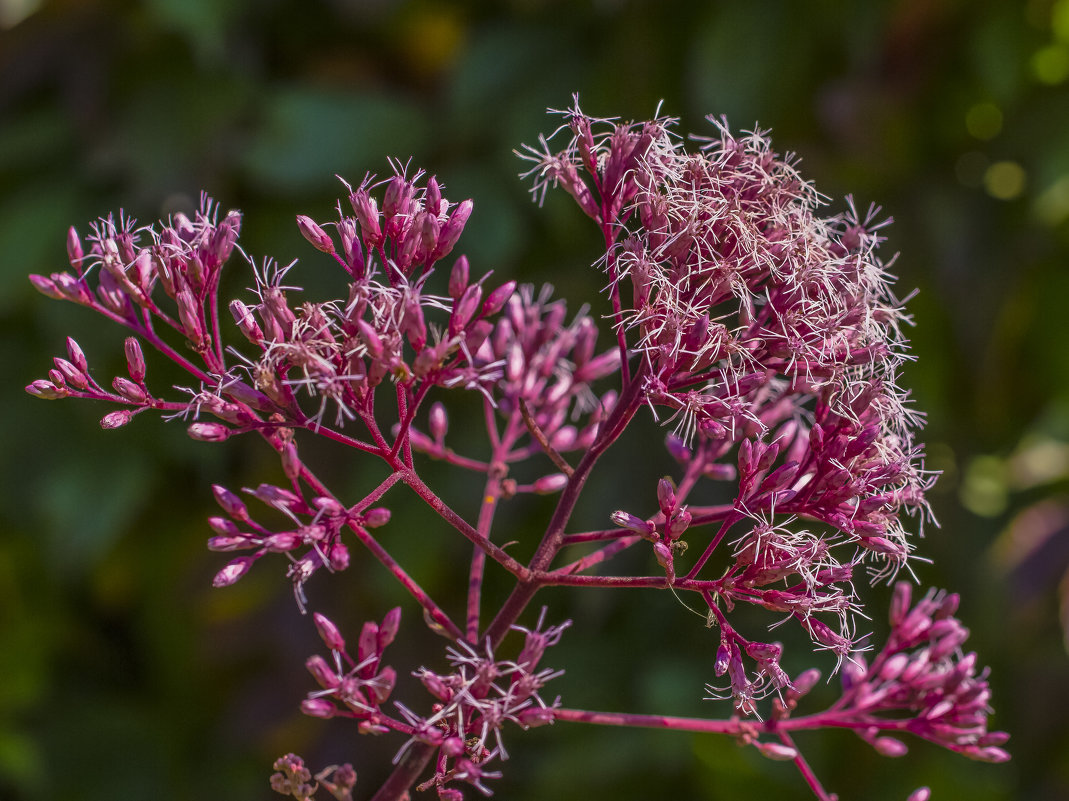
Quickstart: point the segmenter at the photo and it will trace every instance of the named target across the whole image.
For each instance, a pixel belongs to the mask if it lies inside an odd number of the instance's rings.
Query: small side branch
[[[529,431],[552,461],[562,472],[570,478],[574,473],[574,469],[551,444],[532,416],[524,399],[519,398],[519,407],[524,423]]]

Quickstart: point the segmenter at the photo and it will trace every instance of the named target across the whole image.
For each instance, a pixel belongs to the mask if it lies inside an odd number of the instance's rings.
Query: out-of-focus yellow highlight
[[[1012,161],[999,161],[989,166],[984,175],[984,185],[988,194],[995,198],[1002,200],[1009,200],[1017,198],[1023,193],[1026,182],[1026,175],[1022,165]]]

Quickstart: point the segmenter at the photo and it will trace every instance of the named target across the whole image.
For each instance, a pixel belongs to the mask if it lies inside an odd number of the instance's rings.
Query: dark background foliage
[[[409,156],[441,177],[451,198],[474,197],[475,213],[460,247],[481,271],[555,284],[574,304],[597,299],[596,236],[566,199],[551,198],[541,212],[530,204],[512,150],[556,125],[543,111],[566,106],[576,90],[591,114],[648,118],[661,100],[685,131],[708,131],[705,114],[726,114],[734,127],[770,126],[778,149],[799,153],[803,171],[828,196],[878,202],[897,221],[888,233],[902,292],[918,286],[908,384],[928,418],[929,465],[944,472],[931,498],[943,528],[929,533],[915,568],[921,582],[957,590],[981,660],[993,667],[997,727],[1012,731],[1013,763],[980,766],[917,742],[906,760],[888,761],[848,734],[833,732],[800,740],[820,776],[845,799],[903,799],[914,786],[930,783],[938,799],[1069,798],[1069,675],[1062,625],[1069,546],[1069,357],[1065,308],[1069,279],[1069,2],[980,0],[686,2],[682,0],[395,2],[380,0],[0,0],[0,353],[5,375],[0,560],[0,797],[24,799],[267,799],[270,761],[294,749],[318,765],[353,759],[366,797],[395,746],[299,716],[295,708],[311,684],[301,664],[318,646],[292,602],[278,562],[219,592],[208,586],[222,559],[204,550],[211,481],[238,487],[281,477],[277,464],[253,441],[220,447],[188,441],[180,426],[142,417],[123,431],[101,432],[91,404],[40,402],[20,393],[74,334],[102,379],[121,371],[121,335],[78,309],[36,296],[24,275],[63,269],[65,229],[121,207],[145,221],[191,206],[201,189],[247,214],[242,242],[251,253],[303,260],[296,273],[307,285],[333,292],[341,283],[296,233],[294,213],[329,218],[341,174],[353,180]],[[560,726],[514,735],[498,796],[507,799],[808,797],[795,771],[714,737]],[[697,701],[711,676],[714,639],[667,595],[651,591],[572,593],[546,593],[552,619],[577,619],[546,663],[569,669],[556,688],[572,707],[718,715],[726,709]],[[404,502],[382,536],[432,592],[453,604],[449,570],[467,551]],[[645,421],[613,461],[620,473],[598,478],[583,513],[594,526],[630,498],[652,498],[652,479],[669,466],[647,456],[654,425]],[[313,586],[313,603],[353,626],[401,601],[385,576],[359,567]],[[340,487],[373,481],[356,463],[325,454]],[[547,507],[528,503],[504,520],[522,538]],[[393,646],[399,665],[431,658],[418,639]],[[410,608],[404,633],[420,628]],[[888,590],[869,592],[878,607]]]

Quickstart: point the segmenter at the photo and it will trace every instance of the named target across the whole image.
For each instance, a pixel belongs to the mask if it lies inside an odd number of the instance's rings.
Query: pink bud
[[[220,423],[193,423],[187,428],[187,433],[193,440],[208,442],[222,442],[229,438],[231,434],[231,429]]]
[[[533,489],[536,494],[553,494],[562,490],[568,485],[568,477],[562,473],[555,473],[538,478],[533,485]]]
[[[482,298],[482,289],[480,285],[474,283],[466,289],[460,300],[455,301],[453,311],[449,323],[449,331],[451,335],[455,335],[465,328],[478,308]]]
[[[304,238],[318,250],[325,253],[332,254],[335,252],[335,246],[330,236],[316,222],[306,215],[296,215],[296,221],[301,234]]]
[[[384,351],[384,347],[382,342],[374,328],[368,323],[362,319],[356,320],[356,326],[367,350],[369,357],[376,360],[381,358]]]
[[[391,513],[389,509],[384,507],[376,507],[363,512],[363,525],[367,528],[378,528],[388,523],[391,517]]]
[[[221,485],[213,485],[212,490],[216,501],[225,512],[233,518],[240,521],[248,521],[249,519],[247,508],[243,501],[235,494]]]
[[[110,430],[122,427],[129,423],[135,413],[131,410],[118,410],[107,414],[101,419],[100,424],[103,429]]]
[[[819,669],[811,668],[802,672],[792,683],[794,698],[802,697],[814,688],[821,678],[821,673]]]
[[[445,407],[441,402],[435,402],[432,406],[429,415],[428,424],[430,433],[432,437],[437,444],[441,444],[448,430],[448,419]]]
[[[460,237],[473,208],[473,202],[469,199],[460,202],[455,208],[445,224],[440,231],[435,249],[432,255],[432,261],[436,261],[448,255],[453,249]]]
[[[913,791],[908,797],[906,801],[929,801],[931,794],[930,788],[923,786]]]
[[[202,345],[204,338],[204,331],[201,319],[199,306],[189,290],[183,290],[178,292],[175,299],[178,309],[184,335],[195,345]]]
[[[655,528],[653,524],[627,512],[618,510],[611,514],[610,518],[614,524],[622,528],[625,528],[648,539],[652,538],[655,532]]]
[[[74,364],[77,369],[83,373],[88,373],[88,367],[86,358],[82,350],[76,341],[68,337],[66,343],[66,347],[69,359]]]
[[[137,338],[133,337],[128,337],[125,341],[125,349],[128,371],[131,379],[135,382],[139,384],[143,383],[146,373],[146,367],[144,358],[140,344]]]
[[[306,661],[305,666],[322,688],[330,690],[335,688],[340,684],[340,680],[338,676],[331,668],[323,657],[318,655],[313,655]]]
[[[333,717],[337,710],[334,704],[324,698],[309,698],[301,702],[301,711],[308,716],[324,719],[328,719]]]
[[[313,620],[317,630],[320,636],[328,648],[332,650],[345,651],[345,642],[336,625],[325,616],[319,613],[314,613]]]
[[[911,602],[911,585],[905,581],[900,581],[895,585],[891,602],[889,608],[889,621],[892,627],[897,627],[905,618],[909,610]]]
[[[467,257],[463,255],[457,259],[451,271],[448,286],[448,293],[454,300],[458,300],[464,293],[468,287],[469,279],[469,263]]]
[[[213,580],[213,586],[219,588],[232,585],[248,572],[257,557],[255,555],[238,557],[230,562],[221,570],[216,575]]]
[[[797,758],[798,754],[796,749],[781,743],[755,741],[753,744],[763,756],[772,760],[781,761],[789,761]]]
[[[677,501],[673,484],[669,478],[665,477],[658,481],[657,492],[658,503],[662,511],[666,516],[670,515],[675,508]]]
[[[347,545],[339,539],[330,545],[327,555],[327,563],[330,569],[335,572],[340,572],[346,570],[350,563],[350,553]]]
[[[388,612],[379,628],[377,648],[380,653],[394,640],[399,629],[401,617],[401,607],[395,607]]]
[[[81,240],[75,228],[73,226],[68,229],[66,244],[69,262],[74,269],[79,270],[84,256],[84,252]]]
[[[482,316],[491,316],[498,313],[505,305],[510,297],[514,294],[517,283],[516,281],[510,281],[497,287],[490,293],[482,307]]]
[[[891,737],[883,736],[875,739],[872,744],[874,748],[880,755],[891,758],[897,758],[905,755],[909,750],[907,745],[898,739]]]
[[[233,300],[229,306],[232,315],[239,329],[249,342],[253,344],[260,344],[263,340],[264,336],[263,332],[249,308],[241,300]]]
[[[440,187],[435,176],[430,176],[428,179],[423,201],[424,207],[429,213],[437,216],[440,212],[442,201],[442,197]]]
[[[297,453],[297,449],[293,442],[288,442],[283,447],[280,453],[280,457],[283,471],[287,478],[294,482],[300,474],[302,463]]]
[[[88,376],[71,362],[57,356],[54,360],[56,367],[62,374],[66,383],[83,390],[88,388],[89,384]]]
[[[221,535],[209,538],[207,545],[209,550],[217,552],[228,552],[240,550],[245,550],[256,546],[256,543],[246,536],[242,535],[232,536]]]
[[[147,395],[143,389],[129,379],[120,376],[114,378],[112,382],[112,386],[119,395],[132,402],[140,404],[146,401]]]
[[[370,248],[377,247],[382,241],[383,237],[379,220],[379,212],[376,201],[364,189],[360,189],[350,195],[349,199],[354,211],[356,218],[360,225],[363,238]]]
[[[36,274],[30,274],[29,279],[33,287],[41,293],[50,298],[59,300],[68,299],[68,297],[52,279]]]

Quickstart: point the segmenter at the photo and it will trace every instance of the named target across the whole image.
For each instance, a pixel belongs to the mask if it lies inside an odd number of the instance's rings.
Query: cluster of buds
[[[301,607],[306,603],[303,586],[315,572],[324,566],[331,572],[343,571],[349,566],[350,556],[348,547],[341,539],[343,529],[366,530],[384,525],[390,520],[390,511],[382,506],[357,512],[349,511],[333,498],[322,496],[308,500],[293,491],[270,484],[262,484],[253,489],[245,489],[246,493],[289,518],[294,525],[282,531],[271,530],[253,519],[246,504],[234,493],[219,485],[212,486],[215,499],[227,515],[209,518],[209,524],[215,535],[208,540],[208,549],[219,552],[252,551],[233,559],[216,574],[213,584],[217,587],[229,586],[244,576],[259,559],[269,553],[284,553],[291,563],[287,574],[293,582],[295,594]]]
[[[153,318],[177,330],[206,362],[217,367],[221,351],[213,304],[222,268],[233,253],[241,225],[241,212],[230,211],[220,223],[213,201],[205,196],[192,220],[181,213],[159,227],[138,228],[134,220],[121,214],[118,223],[112,215],[97,221],[88,239],[89,251],[73,227],[68,233],[67,248],[71,270],[46,276],[31,275],[32,284],[45,295],[87,306],[135,329],[149,328]],[[170,313],[156,303],[155,289],[158,285],[174,307]],[[95,288],[90,273],[96,268]]]
[[[887,733],[908,732],[975,760],[1003,763],[1010,755],[1001,747],[1010,738],[1006,732],[989,732],[987,726],[991,693],[987,680],[987,668],[977,671],[977,654],[961,652],[969,632],[954,615],[959,601],[957,594],[930,591],[910,609],[911,585],[902,581],[896,585],[889,615],[892,628],[885,646],[869,665],[861,654],[853,656],[842,671],[843,695],[829,712],[871,724],[855,729],[884,756],[900,756],[906,752],[906,745]]]
[[[253,309],[235,300],[230,309],[245,337],[263,350],[250,369],[257,387],[282,407],[293,406],[292,391],[302,389],[321,400],[315,419],[318,426],[328,403],[336,404],[336,426],[365,409],[371,392],[387,378],[402,386],[461,386],[484,391],[500,374],[500,363],[475,365],[473,357],[493,331],[492,317],[502,310],[517,285],[509,281],[491,290],[484,289],[485,277],[472,282],[467,257],[459,257],[450,270],[446,296],[429,293],[426,286],[435,264],[451,252],[472,210],[471,200],[450,204],[433,175],[422,184],[422,172],[409,179],[400,170],[386,181],[381,211],[372,192],[377,185],[370,175],[348,196],[353,215],[340,214],[334,225],[341,247],[340,252],[323,226],[303,214],[296,219],[301,232],[315,248],[332,256],[352,277],[347,298],[290,308],[284,290],[284,270],[263,270],[256,290],[260,301]]]
[[[463,796],[448,784],[458,781],[470,784],[486,795],[491,793],[482,780],[501,775],[485,768],[495,758],[508,759],[502,736],[502,728],[507,722],[525,729],[553,723],[553,709],[560,703],[547,704],[538,693],[548,681],[562,675],[563,671],[538,667],[546,648],[555,645],[571,621],[544,628],[545,608],[534,629],[511,627],[525,635],[524,645],[515,660],[497,660],[488,642],[484,653],[464,642],[446,650],[453,672],[443,675],[424,668],[415,674],[437,701],[430,716],[422,717],[398,704],[412,730],[412,737],[405,749],[417,742],[437,747],[440,756],[435,775],[419,789],[435,787],[442,801],[459,801]]]
[[[548,450],[560,468],[566,466],[556,454],[586,450],[594,440],[600,423],[613,408],[617,393],[611,389],[598,398],[591,384],[619,370],[619,354],[615,348],[596,353],[597,327],[584,311],[565,327],[566,307],[564,300],[551,300],[552,287],[546,285],[537,293],[532,285],[523,285],[509,298],[492,331],[475,354],[474,367],[485,372],[498,371],[491,394],[498,412],[507,419],[525,420],[534,435],[529,443],[515,448],[505,455],[504,462],[517,462]],[[443,441],[448,427],[444,406],[435,404],[428,419],[428,435],[412,431],[412,446],[436,458],[452,458]],[[542,493],[560,490],[568,476],[556,472],[537,480],[526,488],[511,481],[505,495],[525,490]],[[459,465],[485,469],[483,465],[462,459],[454,461]]]
[[[300,756],[290,753],[276,760],[272,768],[277,772],[270,777],[271,788],[277,793],[295,798],[299,801],[310,801],[321,787],[325,789],[338,801],[352,801],[352,791],[356,781],[356,772],[349,763],[338,766],[331,766],[317,773],[314,781],[311,773]]]
[[[316,654],[307,660],[305,665],[322,689],[310,694],[300,707],[306,715],[321,718],[346,717],[359,721],[359,732],[366,734],[378,734],[388,731],[381,708],[392,692],[396,681],[396,671],[390,666],[382,664],[383,650],[394,640],[400,624],[401,610],[394,607],[379,624],[369,621],[363,625],[354,657],[347,649],[345,640],[333,622],[318,612],[313,617],[318,633],[331,653],[331,661]]]
[[[565,113],[572,138],[562,150],[529,149],[536,195],[561,185],[601,228],[614,344],[599,353],[597,324],[584,308],[571,320],[551,289],[474,279],[466,256],[443,269],[472,212],[472,201],[447,201],[436,178],[394,163],[391,176],[366,176],[327,223],[298,214],[297,230],[348,275],[341,298],[295,304],[286,266],[252,262],[255,300],[228,304],[246,351],[224,347],[218,297],[220,270],[236,248],[241,213],[224,215],[205,196],[197,213],[140,229],[128,216],[102,218],[85,244],[72,229],[66,243],[72,271],[30,278],[42,293],[89,307],[132,332],[124,345],[128,373],[101,387],[74,339],[47,375],[26,388],[40,398],[81,397],[116,404],[101,425],[115,429],[148,409],[191,420],[189,436],[208,443],[255,431],[278,456],[287,482],[244,490],[284,519],[281,526],[259,523],[234,491],[213,487],[225,515],[211,518],[210,550],[237,554],[214,577],[217,588],[234,584],[268,553],[285,554],[299,609],[306,611],[305,583],[322,568],[334,573],[349,567],[351,534],[422,608],[430,630],[450,640],[447,670],[414,673],[434,699],[428,715],[391,700],[398,674],[382,658],[399,629],[400,608],[366,625],[352,650],[328,617],[312,616],[330,657],[312,656],[305,664],[319,686],[301,705],[310,717],[354,719],[360,732],[407,737],[377,798],[401,799],[412,786],[458,801],[465,783],[488,795],[493,761],[506,759],[505,724],[528,728],[563,720],[731,733],[771,758],[796,760],[820,799],[826,797],[790,739],[791,729],[845,726],[890,757],[906,751],[896,734],[911,733],[975,759],[1003,761],[1006,734],[987,731],[989,688],[973,654],[960,653],[967,632],[954,617],[957,596],[931,593],[911,609],[908,585],[895,588],[891,638],[869,667],[853,625],[862,608],[852,582],[866,562],[871,578],[886,578],[907,564],[914,546],[901,517],[929,515],[924,495],[932,483],[914,436],[922,422],[896,381],[908,347],[899,328],[906,320],[881,257],[878,209],[820,217],[821,198],[758,130],[736,138],[722,121],[695,154],[686,151],[666,116],[635,125],[588,117],[576,105]],[[545,684],[562,673],[538,664],[569,623],[525,629],[514,625],[543,587],[667,587],[699,599],[719,637],[708,696],[733,700],[736,714],[723,722],[567,709],[540,696]],[[613,512],[609,530],[570,532],[577,501],[595,465],[645,406],[673,429],[665,443],[680,473],[658,481],[653,513]],[[381,498],[395,486],[411,492],[473,545],[463,624],[453,621],[371,532],[391,518]],[[801,719],[790,714],[820,676],[814,669],[791,680],[781,665],[783,646],[744,636],[727,616],[743,602],[780,615],[845,664],[842,697],[830,710]],[[344,506],[297,453],[297,438],[314,435],[381,460],[388,473],[364,498]],[[512,555],[494,530],[497,502],[523,492],[561,495],[527,565]],[[423,482],[412,450],[486,476],[477,518],[471,523]],[[450,416],[438,393],[457,387],[481,392],[490,457],[479,458],[446,445]],[[313,774],[290,754],[276,762],[273,789],[305,801],[322,787],[341,801],[350,801],[356,774],[348,764]],[[194,377],[178,400],[157,396],[145,384],[144,343]],[[661,570],[654,575],[608,575],[591,570],[628,547],[647,544]],[[483,617],[483,580],[489,558],[517,581],[493,618]],[[508,474],[512,464],[545,455],[557,469],[522,485]],[[496,655],[511,629],[526,637],[515,660]],[[562,567],[556,559],[572,545],[595,548]],[[773,695],[771,721],[761,721],[757,702]],[[616,375],[618,389],[595,389],[598,381]],[[389,403],[375,390],[391,386]]]
[[[924,493],[934,479],[921,468],[921,451],[912,438],[921,421],[895,382],[907,345],[898,328],[905,318],[878,250],[882,225],[874,208],[863,219],[852,206],[838,216],[820,217],[821,196],[799,177],[791,158],[777,155],[762,131],[734,137],[723,122],[710,118],[718,132],[693,153],[685,150],[668,117],[633,124],[588,117],[576,105],[564,113],[572,138],[559,152],[544,142],[528,151],[538,197],[550,186],[562,186],[600,226],[609,245],[601,265],[608,274],[613,316],[624,355],[639,357],[635,370],[646,403],[676,425],[668,449],[683,467],[679,506],[700,479],[739,482],[729,507],[689,506],[685,523],[666,510],[647,520],[619,511],[613,522],[654,541],[655,556],[674,585],[680,573],[678,531],[688,528],[691,549],[701,554],[684,578],[692,580],[715,571],[716,599],[756,604],[795,618],[819,646],[834,650],[840,660],[852,650],[853,577],[857,563],[871,559],[873,577],[892,576],[908,559],[913,548],[899,519],[901,512],[928,514]],[[727,540],[735,547],[711,559],[730,528],[739,525],[748,530]],[[721,525],[706,542],[697,541],[696,528],[713,522]],[[818,611],[837,616],[837,631],[812,615]],[[816,531],[791,529],[798,518],[819,523]]]

